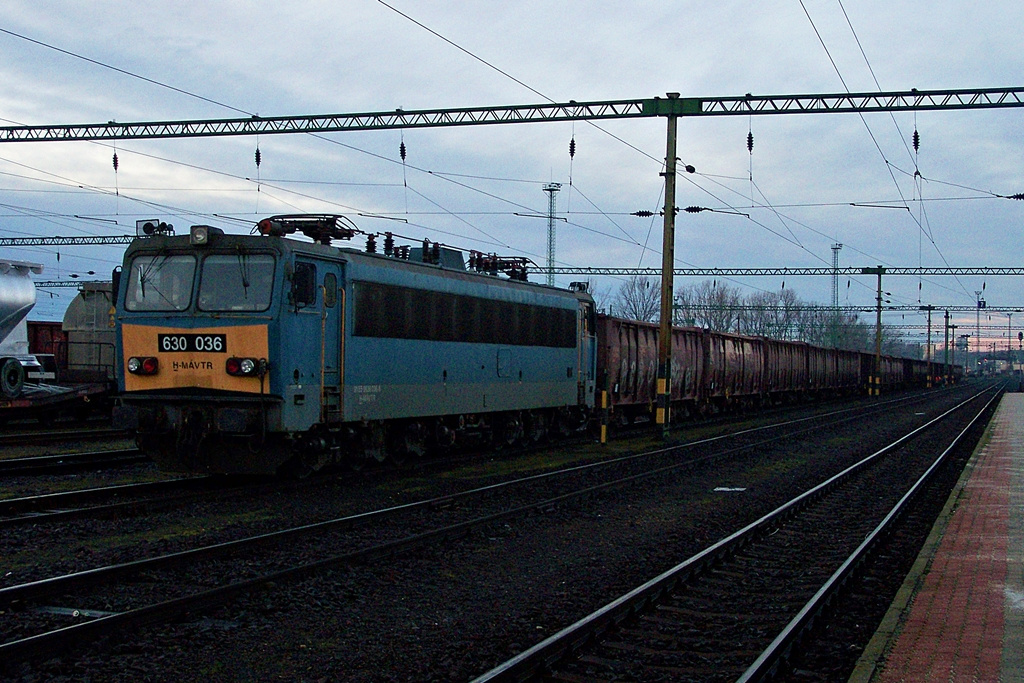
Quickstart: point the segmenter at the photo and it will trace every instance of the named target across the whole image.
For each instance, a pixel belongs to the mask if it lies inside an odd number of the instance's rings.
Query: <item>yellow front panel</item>
[[[255,393],[260,393],[260,379],[256,377],[236,377],[226,374],[225,361],[231,357],[269,358],[268,329],[266,325],[232,326],[188,329],[124,324],[122,330],[124,374],[126,391],[178,388],[201,388]],[[160,351],[157,337],[162,334],[214,335],[223,334],[226,338],[226,352],[174,352]],[[158,360],[158,373],[149,377],[127,373],[127,359],[133,356],[155,356]]]

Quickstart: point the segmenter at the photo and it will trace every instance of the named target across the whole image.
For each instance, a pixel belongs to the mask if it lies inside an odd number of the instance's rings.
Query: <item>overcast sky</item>
[[[507,2],[347,0],[343,2],[59,2],[7,0],[0,25],[0,125],[84,123],[363,112],[642,98],[678,91],[683,97],[1022,86],[1024,5],[1017,2],[778,0],[754,2]],[[547,212],[543,183],[559,181],[557,259],[562,266],[660,266],[661,221],[628,214],[661,208],[665,120],[635,119],[590,124],[581,122],[329,134],[118,142],[115,174],[112,143],[0,143],[0,237],[131,234],[138,218],[161,218],[181,232],[198,222],[246,233],[260,217],[277,213],[332,212],[349,214],[359,227],[545,262],[547,220],[514,215]],[[1020,266],[1023,202],[994,197],[1024,192],[1024,109],[886,114],[836,114],[682,119],[679,128],[679,157],[698,171],[680,179],[677,203],[743,213],[680,214],[676,251],[678,267],[819,267],[831,265],[832,244],[839,241],[841,266]],[[983,284],[989,305],[1024,306],[1019,278],[890,278],[884,284],[895,304],[971,305]],[[109,276],[124,247],[0,248],[0,258],[44,264],[42,279]],[[842,304],[873,305],[873,278],[857,277],[840,282]],[[807,300],[829,303],[829,278],[791,277],[785,284]],[[34,319],[59,319],[73,291],[57,292],[59,299],[40,293]],[[782,278],[731,280],[745,292],[780,289]],[[921,315],[886,316],[892,325],[924,322]],[[598,286],[611,292],[620,282],[603,279]],[[915,128],[921,136],[919,153],[910,144]],[[357,214],[387,215],[407,222],[364,217]]]

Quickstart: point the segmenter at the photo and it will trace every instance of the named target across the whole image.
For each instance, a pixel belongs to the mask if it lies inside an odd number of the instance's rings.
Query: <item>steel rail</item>
[[[702,551],[495,668],[474,679],[471,683],[482,683],[532,680],[559,661],[570,656],[611,628],[657,604],[662,598],[752,542],[760,535],[798,512],[886,454],[927,430],[990,389],[985,389],[893,442]]]
[[[131,449],[102,451],[88,453],[53,455],[6,459],[0,459],[0,477],[64,473],[114,465],[126,465],[150,461],[149,457],[143,454],[136,447]]]
[[[62,441],[98,440],[121,437],[127,439],[134,438],[131,433],[123,430],[108,428],[100,428],[98,429],[86,429],[58,431],[34,432],[16,432],[0,433],[0,447],[15,445],[35,444]]]
[[[805,605],[737,681],[741,683],[770,680],[804,635],[815,626],[817,621],[829,604],[860,567],[869,559],[872,553],[892,530],[911,506],[914,500],[948,458],[950,454],[970,430],[974,428],[993,403],[1001,397],[1003,391],[997,391],[994,395],[909,489],[884,518]]]
[[[175,498],[124,500],[114,503],[96,502],[119,498],[178,492],[193,492],[215,488],[220,482],[220,477],[181,478],[159,481],[101,487],[0,500],[0,528],[22,524],[65,520],[125,510],[170,501]],[[76,508],[71,506],[88,506]]]

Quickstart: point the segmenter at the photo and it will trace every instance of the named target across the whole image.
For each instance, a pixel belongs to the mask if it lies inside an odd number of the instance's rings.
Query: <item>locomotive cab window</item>
[[[180,254],[174,255],[160,254],[158,255],[139,255],[132,259],[129,271],[125,300],[125,309],[131,311],[185,311],[190,305],[197,260],[192,255]]]
[[[256,254],[239,253],[235,254],[211,254],[202,260],[198,305],[199,309],[205,311],[266,311],[270,306],[275,260],[271,254]]]

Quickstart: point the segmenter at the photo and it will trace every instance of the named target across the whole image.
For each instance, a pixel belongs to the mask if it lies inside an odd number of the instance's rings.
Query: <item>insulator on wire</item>
[[[692,165],[687,164],[684,168],[685,168],[686,172],[691,174],[695,173],[696,168]]]
[[[1010,195],[1008,198],[1016,200],[1024,200],[1024,193],[1015,193],[1017,194]]]
[[[747,146],[748,152],[752,154],[754,143],[754,137],[752,131],[748,132],[747,141]]]
[[[262,158],[260,150],[258,146],[255,151],[255,163],[257,167],[260,167]]]
[[[400,144],[400,156],[403,162],[406,160],[407,150],[404,140]]]
[[[919,151],[920,141],[920,137],[919,132],[915,129],[914,133],[912,138],[914,151],[917,152]]]
[[[576,148],[576,144],[573,136],[569,144],[569,150],[570,158],[573,159],[575,154]]]
[[[119,161],[117,153],[115,152],[112,159],[113,167],[116,173],[118,171],[119,163]]]

